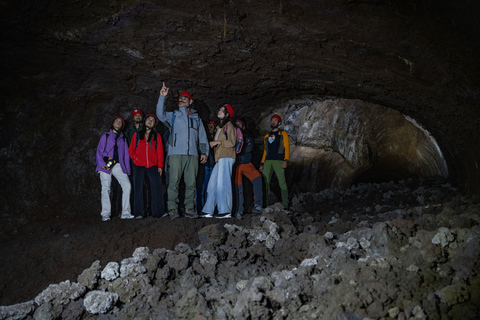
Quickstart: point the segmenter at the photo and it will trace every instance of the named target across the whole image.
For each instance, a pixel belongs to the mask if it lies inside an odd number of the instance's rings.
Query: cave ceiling
[[[0,1],[1,53],[1,150],[5,163],[2,174],[17,180],[29,174],[25,166],[43,173],[36,179],[45,181],[41,197],[50,197],[44,189],[65,177],[77,186],[66,187],[71,194],[97,183],[96,177],[81,178],[94,170],[91,161],[100,134],[115,114],[127,116],[135,106],[152,113],[163,81],[171,88],[168,104],[173,108],[175,95],[183,91],[191,92],[204,119],[208,119],[219,105],[229,102],[239,116],[248,118],[254,127],[277,106],[298,98],[316,101],[336,99],[354,99],[393,109],[416,121],[435,137],[447,162],[452,182],[469,191],[478,191],[480,176],[478,167],[480,128],[479,111],[479,6],[477,1],[357,1],[351,0],[285,1],[144,1],[138,0],[110,1]],[[22,182],[18,187],[37,192],[39,187],[30,182]]]

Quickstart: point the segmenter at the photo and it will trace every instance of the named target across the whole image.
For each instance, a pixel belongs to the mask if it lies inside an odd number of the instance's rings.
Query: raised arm
[[[171,124],[173,116],[173,112],[166,112],[165,109],[165,100],[169,90],[170,89],[165,86],[165,82],[163,82],[163,85],[160,91],[160,95],[157,103],[156,110],[156,114],[160,121],[166,126],[170,129],[171,129]]]

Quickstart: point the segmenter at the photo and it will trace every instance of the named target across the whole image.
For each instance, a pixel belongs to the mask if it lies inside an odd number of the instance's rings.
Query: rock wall
[[[395,110],[377,105],[357,100],[334,99],[290,101],[286,106],[274,109],[271,114],[262,114],[264,118],[260,123],[260,127],[269,128],[270,115],[276,113],[283,117],[282,128],[288,133],[291,147],[290,168],[287,172],[293,188],[301,192],[316,191],[327,188],[346,188],[357,182],[366,181],[384,181],[433,176],[448,177],[447,163],[435,139],[417,123]]]

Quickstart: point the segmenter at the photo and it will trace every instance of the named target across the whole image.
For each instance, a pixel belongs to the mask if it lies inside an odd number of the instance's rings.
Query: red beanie
[[[230,118],[233,118],[234,114],[234,111],[232,106],[228,104],[225,104],[224,106],[227,110],[229,113]]]
[[[209,124],[214,124],[215,125],[217,124],[213,121],[211,120],[210,119]]]
[[[274,118],[278,119],[280,123],[281,121],[282,123],[282,121],[281,117],[277,114],[273,114],[275,115],[272,115],[271,119]]]
[[[140,109],[137,108],[133,110],[131,114],[132,118],[134,115],[141,113],[139,114],[143,114],[143,111]]]
[[[188,92],[182,92],[179,96],[179,98],[183,96],[185,96],[189,98],[191,100],[193,100],[192,94],[191,96]]]

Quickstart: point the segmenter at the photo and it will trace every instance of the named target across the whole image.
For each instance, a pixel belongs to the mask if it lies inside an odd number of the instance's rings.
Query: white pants
[[[102,209],[101,213],[102,217],[110,217],[111,213],[110,190],[111,185],[112,175],[116,178],[120,185],[122,189],[122,216],[127,216],[131,213],[130,200],[131,186],[130,181],[128,175],[123,172],[120,164],[117,163],[111,170],[110,174],[100,171],[101,188],[101,199]]]

